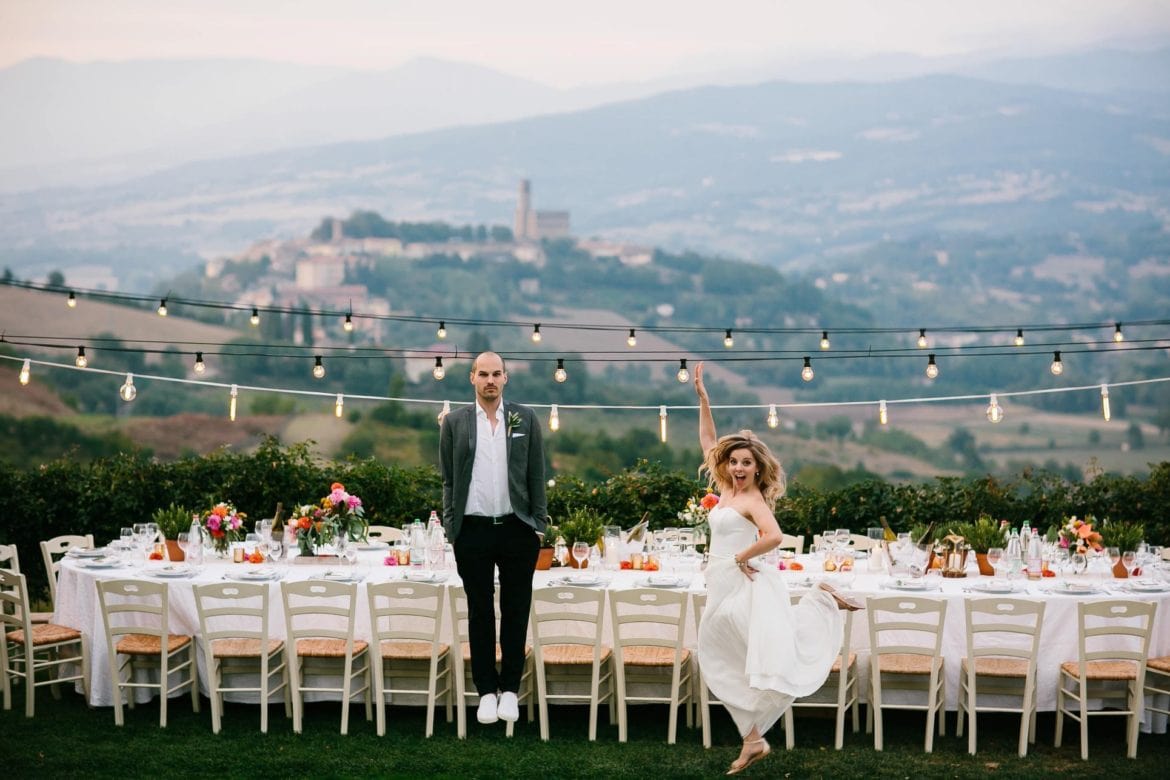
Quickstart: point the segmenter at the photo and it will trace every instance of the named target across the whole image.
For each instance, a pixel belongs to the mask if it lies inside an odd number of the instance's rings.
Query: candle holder
[[[942,561],[942,576],[948,578],[963,578],[967,577],[966,568],[967,557],[971,547],[966,542],[963,536],[956,534],[950,534],[941,540],[937,549]]]

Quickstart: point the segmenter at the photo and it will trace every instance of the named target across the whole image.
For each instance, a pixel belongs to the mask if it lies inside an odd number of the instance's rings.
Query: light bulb
[[[884,426],[888,424],[888,419],[887,402],[884,400],[879,400],[879,423]]]
[[[1017,333],[1014,339],[1014,345],[1017,347],[1021,347],[1025,345],[1025,341],[1022,329],[1017,329]]]
[[[70,291],[67,298],[67,306],[70,308],[76,308],[77,304],[77,300],[75,295],[73,291]]]
[[[206,367],[203,358],[203,352],[197,352],[193,368],[195,373],[201,375],[205,373]]]
[[[826,350],[830,349],[831,343],[827,331],[822,331],[822,336],[820,342],[820,350]]]
[[[928,344],[925,329],[920,329],[918,338],[917,339],[917,348],[927,348]]]
[[[554,373],[554,379],[559,383],[564,383],[567,379],[567,373],[564,367],[564,363],[563,359],[557,358],[557,367]]]
[[[230,390],[229,413],[229,420],[234,422],[236,419],[237,406],[238,390],[237,385],[232,384]]]
[[[128,373],[124,382],[119,390],[119,394],[122,400],[126,402],[132,402],[136,397],[137,391],[133,382],[133,377],[131,373]]]
[[[539,343],[543,340],[540,331],[540,324],[535,324],[532,332],[531,339],[534,343]]]
[[[432,374],[435,380],[442,380],[445,376],[445,369],[444,369],[441,356],[437,356],[435,359],[435,365],[432,371]]]
[[[28,386],[30,379],[31,365],[29,359],[25,359],[19,373],[19,381],[22,386]]]
[[[989,405],[986,410],[986,416],[989,422],[994,423],[998,423],[1002,420],[1004,415],[1002,407],[998,403],[997,394],[991,393]]]
[[[1102,411],[1104,420],[1107,422],[1111,420],[1111,410],[1109,396],[1108,386],[1103,384],[1100,389],[1102,402]]]
[[[162,317],[166,317],[168,313],[167,304],[167,298],[164,297],[160,302],[157,311],[158,315]]]
[[[779,418],[775,404],[770,404],[767,416],[767,425],[771,428],[776,428],[779,424]]]
[[[667,443],[667,414],[666,405],[661,405],[659,411],[660,442]]]
[[[259,313],[257,308],[253,306],[250,321],[251,326],[258,326],[260,321]]]
[[[347,312],[345,319],[343,323],[343,329],[347,332],[353,332],[354,326],[352,320],[352,313]]]
[[[801,378],[807,382],[811,381],[814,377],[814,371],[811,365],[810,357],[806,356],[803,358],[804,364],[801,370]]]
[[[723,343],[726,348],[732,348],[734,345],[734,341],[731,329],[726,329],[724,338]]]
[[[437,330],[436,334],[439,339],[445,339],[447,335],[447,331],[445,326],[445,322],[441,321]]]
[[[1050,367],[1050,370],[1053,375],[1061,375],[1064,369],[1061,357],[1061,352],[1058,350],[1054,352],[1053,362]]]
[[[928,364],[925,371],[927,377],[931,379],[937,378],[939,374],[939,368],[935,361],[935,356],[932,352],[928,357]]]
[[[84,347],[78,347],[78,352],[75,361],[75,365],[80,368],[84,368],[88,366],[88,360],[86,356]]]
[[[557,432],[560,427],[559,414],[557,405],[553,404],[550,409],[549,424],[550,431]]]
[[[1115,323],[1115,331],[1113,335],[1113,339],[1115,343],[1120,343],[1124,341],[1124,335],[1122,331],[1122,325],[1119,323]]]
[[[450,402],[447,400],[445,400],[442,407],[440,412],[437,416],[437,422],[441,425],[443,420],[446,415],[450,413],[451,409]]]
[[[635,333],[635,328],[630,328],[628,336],[626,342],[629,347],[635,347],[637,343],[637,339]]]
[[[343,414],[344,400],[343,395],[339,393],[336,397],[334,413],[336,418],[341,418]]]
[[[315,363],[312,370],[312,374],[314,378],[320,379],[324,377],[326,372],[322,360],[322,356],[315,356]]]
[[[680,366],[676,374],[677,380],[681,383],[686,383],[689,379],[689,374],[686,363],[687,363],[685,358],[680,360]]]

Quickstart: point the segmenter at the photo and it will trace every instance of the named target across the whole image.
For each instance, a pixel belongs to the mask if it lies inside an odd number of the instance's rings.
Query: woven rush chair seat
[[[981,657],[975,659],[974,667],[976,674],[982,676],[1008,678],[1024,678],[1028,672],[1029,664],[1028,660],[1004,658]],[[963,658],[961,662],[961,669],[965,672],[971,659]]]
[[[339,639],[308,638],[296,640],[296,655],[313,658],[344,658],[346,653],[346,641]],[[368,649],[368,642],[355,639],[353,643],[353,652],[356,656]]]
[[[839,673],[842,667],[841,662],[841,657],[838,655],[835,659],[830,669],[830,673]],[[856,661],[857,654],[852,651],[848,651],[847,658],[846,667],[852,667]]]
[[[1131,681],[1136,679],[1138,674],[1138,664],[1130,661],[1103,661],[1086,661],[1086,679],[1098,681]],[[1079,663],[1075,661],[1063,662],[1060,668],[1063,673],[1078,679],[1080,675]]]
[[[34,646],[79,640],[82,636],[80,632],[74,629],[50,623],[32,625],[32,642]],[[25,633],[23,628],[6,633],[7,640],[22,644],[25,640]],[[30,613],[30,618],[36,613]]]
[[[130,655],[159,655],[162,650],[160,637],[138,634],[125,635],[114,647],[118,653]],[[167,635],[167,652],[172,653],[192,642],[192,637],[184,635]]]
[[[469,663],[471,658],[470,642],[460,642],[460,646],[462,658],[465,663]],[[496,663],[502,662],[502,647],[497,643],[495,647],[495,659]],[[532,650],[532,644],[525,644],[525,655],[528,656]]]
[[[254,639],[235,638],[237,639],[219,639],[211,642],[213,656],[219,658],[259,658],[265,649],[260,640]],[[284,642],[279,639],[269,639],[267,643],[267,654],[271,655],[282,649]]]
[[[935,660],[927,656],[911,654],[895,654],[880,655],[878,667],[881,672],[896,674],[930,674]]]
[[[652,667],[669,667],[673,665],[675,655],[673,649],[664,647],[646,646],[628,646],[623,649],[623,660],[627,666]],[[689,663],[691,656],[691,650],[684,648],[681,657],[684,664]]]
[[[556,665],[591,665],[593,661],[593,651],[591,647],[583,645],[548,645],[543,650],[545,664]],[[606,645],[601,645],[600,659],[603,664],[607,662],[612,654],[612,648]]]
[[[382,641],[379,648],[382,657],[401,660],[428,660],[431,656],[431,644],[427,642],[415,641],[411,642],[403,641]],[[445,655],[450,649],[447,643],[439,643],[438,648],[439,655]]]
[[[1147,667],[1150,669],[1167,674],[1170,674],[1170,656],[1165,656],[1161,657],[1151,658],[1147,660]]]

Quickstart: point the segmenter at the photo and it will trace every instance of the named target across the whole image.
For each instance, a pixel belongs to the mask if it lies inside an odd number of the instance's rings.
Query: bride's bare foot
[[[730,766],[727,775],[735,775],[741,773],[753,764],[770,754],[770,746],[763,737],[755,740],[745,740],[739,757]]]
[[[821,582],[819,585],[820,589],[829,593],[834,599],[839,609],[850,611],[857,611],[865,608],[864,604],[849,597],[841,595],[837,590],[827,583]]]

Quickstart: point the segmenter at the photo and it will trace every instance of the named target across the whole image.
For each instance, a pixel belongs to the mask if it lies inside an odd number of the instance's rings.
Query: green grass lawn
[[[212,735],[208,701],[199,715],[192,712],[187,698],[172,700],[166,730],[159,730],[157,704],[142,705],[127,714],[125,727],[114,727],[112,709],[90,709],[72,692],[55,702],[45,689],[39,692],[35,719],[24,718],[22,698],[15,698],[13,710],[0,712],[0,755],[7,777],[364,777],[713,777],[722,774],[737,754],[737,734],[725,711],[713,712],[713,749],[703,749],[699,730],[687,730],[680,719],[679,744],[666,745],[666,708],[652,705],[631,708],[630,742],[618,745],[615,726],[607,725],[603,711],[596,744],[587,742],[586,710],[577,706],[551,709],[551,742],[540,742],[537,724],[520,722],[513,739],[505,739],[503,725],[480,726],[469,709],[469,739],[460,742],[440,714],[433,739],[424,740],[422,708],[389,708],[387,735],[379,738],[358,705],[351,710],[350,735],[339,735],[339,704],[309,704],[303,734],[295,736],[279,705],[270,711],[270,734],[261,735],[257,707],[228,704],[222,734]],[[749,769],[745,777],[909,778],[914,777],[1035,777],[1042,773],[1074,777],[1160,777],[1170,759],[1170,735],[1141,735],[1137,760],[1125,759],[1123,721],[1119,718],[1100,719],[1092,724],[1091,761],[1081,762],[1074,724],[1063,748],[1052,748],[1054,716],[1047,712],[1038,719],[1037,743],[1024,760],[1015,755],[1017,720],[1011,716],[985,715],[980,718],[980,753],[969,757],[965,741],[953,737],[954,715],[948,717],[949,736],[937,738],[933,755],[923,754],[924,715],[894,712],[886,718],[886,749],[878,754],[865,734],[848,734],[843,751],[832,750],[832,720],[803,712],[797,718],[797,748],[786,753],[780,730],[772,731],[773,755]]]

